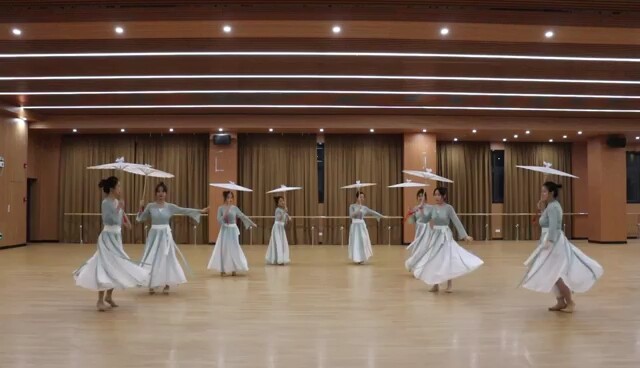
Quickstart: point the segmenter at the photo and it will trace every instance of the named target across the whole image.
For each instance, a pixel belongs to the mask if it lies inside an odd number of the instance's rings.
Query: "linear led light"
[[[119,75],[97,76],[22,76],[0,77],[0,81],[22,81],[67,80],[134,80],[138,79],[142,80],[159,79],[306,79],[369,80],[422,80],[453,81],[485,81],[508,82],[549,83],[592,84],[611,84],[640,85],[640,81],[628,80],[606,80],[584,79],[561,79],[539,78],[509,78],[487,77],[466,77],[444,76],[395,76],[373,75],[262,75],[227,75],[222,74],[218,75]]]
[[[191,108],[189,109],[210,108],[219,108],[223,109],[236,108],[250,108],[261,109],[265,108],[280,109],[362,109],[415,110],[468,110],[491,111],[529,111],[552,112],[581,112],[624,113],[640,113],[639,109],[604,109],[570,108],[537,108],[515,107],[446,106],[427,106],[359,105],[260,105],[246,104],[242,105],[206,104],[204,105],[76,105],[24,106],[24,110],[53,110],[76,109],[166,109],[172,108],[176,109]]]
[[[600,95],[578,94],[548,94],[526,93],[504,93],[482,92],[457,92],[423,91],[396,91],[346,90],[142,90],[140,91],[63,91],[41,92],[0,92],[0,96],[44,96],[89,95],[131,95],[154,94],[321,94],[374,95],[416,95],[439,96],[482,96],[505,97],[529,97],[552,98],[579,98],[602,99],[640,99],[639,95]]]
[[[411,53],[389,52],[334,52],[312,51],[189,51],[182,52],[99,52],[77,53],[28,53],[0,54],[0,59],[33,58],[70,58],[123,57],[157,57],[180,56],[206,56],[210,57],[243,56],[253,57],[260,56],[316,57],[370,57],[393,58],[448,58],[471,59],[524,60],[553,61],[575,61],[598,62],[617,62],[636,63],[640,62],[640,58],[601,57],[585,56],[555,56],[531,55],[485,54],[439,53]]]

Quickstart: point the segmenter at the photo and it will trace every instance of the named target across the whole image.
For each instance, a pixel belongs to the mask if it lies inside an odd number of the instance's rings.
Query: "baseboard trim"
[[[588,240],[589,243],[600,244],[627,244],[629,243],[625,240],[626,241],[602,241]]]
[[[59,240],[32,240],[27,243],[59,243]]]
[[[23,244],[12,245],[4,246],[0,246],[0,250],[4,250],[16,248],[28,246],[27,245],[26,243],[21,243]]]
[[[588,237],[573,237],[575,238],[571,238],[571,240],[588,240]]]

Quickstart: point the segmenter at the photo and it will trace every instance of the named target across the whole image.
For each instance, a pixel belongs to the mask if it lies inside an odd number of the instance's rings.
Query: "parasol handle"
[[[143,191],[142,195],[141,200],[144,201],[146,192],[147,184],[147,175],[145,175],[144,178]]]

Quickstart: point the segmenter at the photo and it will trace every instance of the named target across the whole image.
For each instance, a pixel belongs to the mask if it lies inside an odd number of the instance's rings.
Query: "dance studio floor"
[[[96,293],[75,287],[71,272],[93,253],[95,245],[40,244],[0,251],[0,367],[13,368],[39,367],[91,368],[138,367],[315,367],[319,368],[478,367],[640,367],[640,243],[634,240],[627,246],[581,245],[588,254],[602,263],[606,274],[591,292],[576,297],[578,311],[572,315],[548,312],[546,308],[554,303],[553,297],[516,288],[523,271],[522,263],[534,246],[532,242],[476,242],[468,247],[486,261],[484,267],[454,283],[455,294],[431,294],[423,283],[412,278],[403,268],[405,253],[403,246],[375,246],[371,265],[353,266],[346,261],[346,246],[292,247],[293,266],[263,266],[265,246],[244,246],[252,269],[247,276],[221,278],[205,269],[212,246],[182,246],[195,274],[190,283],[175,290],[170,296],[148,295],[145,289],[134,289],[114,294],[121,307],[103,314],[95,311]],[[126,246],[133,259],[141,255],[142,245]]]

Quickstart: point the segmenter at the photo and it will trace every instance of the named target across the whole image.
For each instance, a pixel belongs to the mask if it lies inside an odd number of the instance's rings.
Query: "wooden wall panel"
[[[0,240],[0,247],[26,244],[26,189],[27,185],[25,165],[27,161],[27,146],[28,130],[26,124],[15,119],[7,118],[0,118],[0,154],[5,160],[5,167],[0,170],[0,230],[3,234],[3,239]]]

